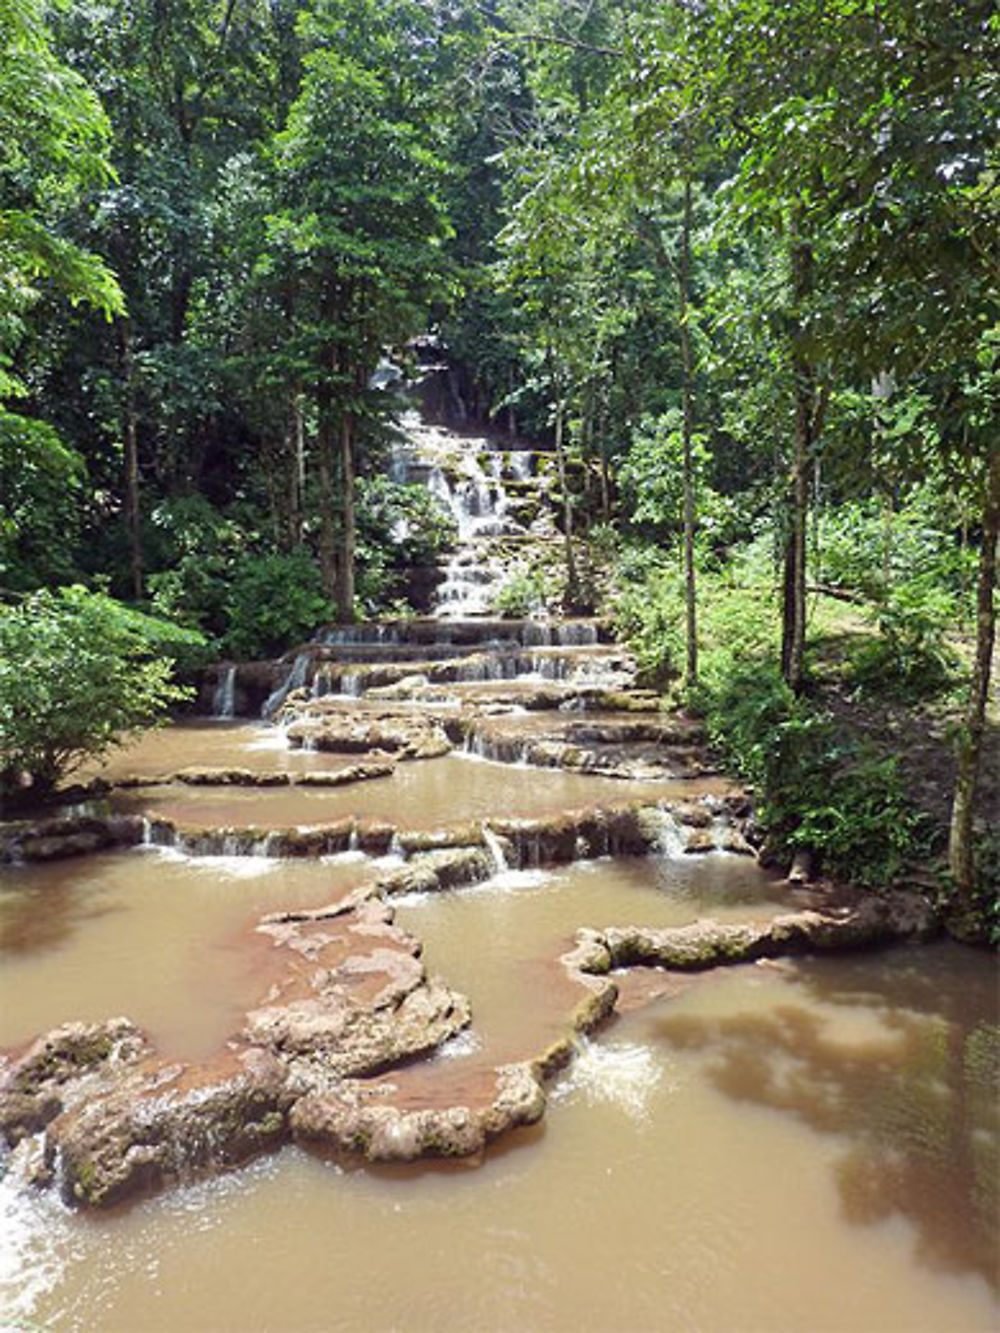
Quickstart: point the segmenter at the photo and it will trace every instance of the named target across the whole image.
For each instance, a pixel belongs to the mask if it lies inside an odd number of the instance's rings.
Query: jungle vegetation
[[[398,401],[373,375],[385,356],[411,371],[421,335],[448,349],[470,421],[554,448],[560,461],[565,562],[546,588],[508,592],[616,615],[648,674],[706,713],[716,743],[757,787],[779,837],[824,848],[842,872],[882,882],[934,841],[907,801],[895,754],[866,745],[864,718],[896,706],[953,726],[948,859],[951,889],[964,904],[995,891],[998,832],[983,825],[984,771],[998,744],[991,699],[1000,493],[1000,157],[1000,15],[988,0],[245,0],[0,0],[0,579],[11,655],[29,613],[58,637],[90,593],[201,637],[206,654],[272,654],[324,620],[401,612],[405,569],[434,559],[450,535],[421,492],[390,481],[385,467]],[[14,752],[16,668],[0,689],[0,739]],[[167,688],[135,645],[135,629],[123,632],[154,696]]]

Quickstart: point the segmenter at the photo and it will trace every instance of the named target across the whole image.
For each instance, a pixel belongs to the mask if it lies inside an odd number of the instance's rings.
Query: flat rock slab
[[[0,1065],[0,1132],[11,1147],[32,1134],[43,1133],[45,1171],[68,1203],[105,1208],[141,1192],[235,1166],[290,1139],[292,1110],[305,1097],[337,1098],[340,1084],[431,1052],[470,1022],[469,1002],[423,970],[419,942],[393,924],[391,912],[380,900],[362,899],[296,918],[291,914],[264,922],[257,929],[266,947],[261,974],[269,989],[215,1059],[197,1064],[159,1060],[140,1031],[122,1018],[102,1024],[65,1024]]]

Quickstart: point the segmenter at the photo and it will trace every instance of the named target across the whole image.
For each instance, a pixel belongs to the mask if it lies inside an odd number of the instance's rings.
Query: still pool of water
[[[463,893],[416,895],[397,900],[397,922],[423,941],[426,964],[472,1000],[474,1035],[494,1062],[531,1058],[567,1031],[567,1016],[585,992],[570,984],[557,960],[573,946],[576,929],[583,925],[598,929],[611,925],[677,926],[687,924],[706,914],[723,921],[763,920],[788,909],[786,888],[764,874],[752,860],[717,854],[700,857],[599,859],[552,871],[512,871]]]
[[[80,773],[81,778],[100,776],[113,781],[132,775],[148,778],[168,774],[193,765],[221,768],[239,768],[257,772],[310,772],[342,767],[352,761],[351,757],[290,748],[282,729],[263,722],[232,722],[202,719],[192,719],[144,732],[124,745],[111,750],[102,762],[88,764]]]
[[[0,868],[0,1046],[12,1046],[71,1018],[97,1021],[123,1013],[150,1033],[158,1048],[170,1058],[198,1059],[214,1053],[262,990],[251,969],[256,954],[246,946],[250,929],[263,913],[290,907],[315,907],[337,900],[373,874],[373,863],[354,855],[313,862],[283,861],[260,857],[193,859],[150,848],[33,866]]]
[[[618,780],[557,770],[546,772],[448,754],[435,759],[401,763],[390,776],[334,788],[278,787],[274,788],[232,787],[193,788],[167,784],[114,794],[115,809],[160,815],[187,826],[272,828],[320,825],[355,816],[389,823],[404,830],[437,828],[490,817],[540,817],[574,809],[639,801],[654,804],[660,797],[694,795],[710,788],[709,779],[685,783]]]
[[[992,1333],[1000,1320],[997,1296],[997,996],[995,959],[941,944],[865,955],[746,966],[695,979],[677,993],[633,1009],[581,1047],[577,1061],[554,1088],[546,1120],[498,1145],[481,1166],[437,1165],[367,1171],[288,1150],[240,1172],[97,1217],[73,1215],[52,1197],[21,1194],[12,1179],[0,1183],[0,1320],[70,1333],[303,1333],[368,1330],[704,1331],[708,1333],[919,1333]],[[403,900],[399,919],[426,938],[428,963],[470,993],[486,1042],[533,1040],[533,997],[545,996],[543,971],[580,924],[767,915],[779,906],[776,887],[747,862],[719,854],[702,860],[602,863],[545,876],[520,876],[462,894]],[[216,925],[223,936],[262,905],[267,872],[221,889],[240,909]],[[63,921],[63,971],[101,921],[82,910]],[[67,866],[68,881],[98,864],[144,867],[150,854],[132,853]],[[4,1002],[37,1008],[25,973]],[[28,942],[3,954],[4,975],[32,955]],[[169,896],[201,905],[204,891],[178,881]],[[137,1003],[148,980],[137,974],[128,981]],[[356,873],[360,868],[312,866],[310,872]],[[123,992],[116,1009],[135,1008]]]

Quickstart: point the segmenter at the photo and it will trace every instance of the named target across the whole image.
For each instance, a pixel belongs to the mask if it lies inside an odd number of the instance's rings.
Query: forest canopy
[[[840,663],[843,684],[916,704],[952,693],[958,741],[950,872],[966,893],[973,884],[975,811],[991,684],[1000,493],[1000,157],[1000,15],[990,0],[480,0],[142,0],[0,0],[0,585],[9,606],[70,583],[99,588],[207,638],[221,656],[276,654],[325,620],[413,611],[408,570],[433,563],[452,536],[422,490],[394,481],[387,468],[400,402],[384,364],[412,379],[428,343],[446,359],[461,422],[536,441],[559,457],[563,565],[506,594],[506,606],[608,611],[636,645],[650,681],[679,678],[737,764],[764,782],[772,769],[823,771],[836,741],[804,715],[818,682],[816,596],[831,592],[872,630]],[[733,713],[733,679],[765,656],[774,666],[760,714],[785,747],[766,757]],[[870,786],[893,787],[874,760]],[[812,821],[812,838],[840,836]]]

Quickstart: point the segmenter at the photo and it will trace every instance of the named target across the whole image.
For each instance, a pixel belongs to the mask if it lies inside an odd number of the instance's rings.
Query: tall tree
[[[439,192],[444,165],[434,149],[434,104],[426,77],[432,30],[427,9],[411,0],[376,5],[372,0],[320,0],[301,22],[306,51],[302,86],[276,147],[282,203],[270,220],[270,237],[294,256],[298,286],[304,297],[296,314],[307,326],[311,365],[307,380],[316,408],[321,567],[326,589],[335,597],[341,620],[353,619],[358,443],[367,418],[379,409],[367,386],[385,343],[398,344],[419,327],[420,318],[443,276],[442,243],[448,228]],[[339,483],[339,526],[335,512],[335,485]]]
[[[111,178],[108,122],[92,89],[54,53],[43,5],[36,0],[0,0],[0,480],[0,568],[4,568],[31,530],[48,530],[46,514],[59,515],[55,527],[63,525],[65,494],[80,476],[81,459],[50,427],[28,412],[14,412],[3,404],[24,399],[32,367],[24,340],[34,315],[46,300],[90,306],[109,319],[123,309],[122,293],[107,263],[75,236],[71,224],[74,206]],[[61,544],[66,529],[54,533]]]

